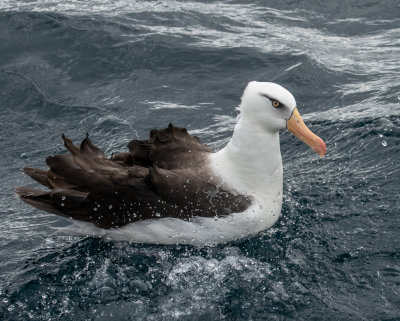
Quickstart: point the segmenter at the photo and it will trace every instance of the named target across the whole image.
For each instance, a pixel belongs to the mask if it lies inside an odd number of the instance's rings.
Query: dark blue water
[[[0,320],[386,320],[400,320],[400,169],[400,7],[398,1],[353,0],[344,2],[302,1],[136,1],[96,1],[3,0],[0,5],[0,231]],[[309,127],[326,141],[329,153],[321,160],[306,146],[286,132],[281,135],[285,185],[282,217],[272,229],[238,242],[206,248],[143,245],[91,237],[80,237],[58,232],[53,228],[69,226],[68,220],[32,208],[18,201],[12,193],[16,186],[34,184],[19,170],[25,166],[46,168],[44,160],[47,155],[63,152],[61,133],[65,133],[75,141],[80,141],[88,130],[93,141],[109,155],[126,149],[127,141],[136,138],[146,138],[150,129],[164,127],[170,122],[188,129],[214,148],[221,148],[230,137],[242,91],[250,80],[279,82],[292,92]]]

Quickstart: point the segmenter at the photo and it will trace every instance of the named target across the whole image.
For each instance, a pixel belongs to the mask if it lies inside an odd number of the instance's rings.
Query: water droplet
[[[94,207],[93,210],[96,211],[98,210],[97,207]]]
[[[387,145],[387,143],[384,139],[382,142],[382,146],[386,147]]]
[[[112,209],[113,206],[111,205],[109,205],[109,209]]]
[[[63,203],[59,204],[62,206],[60,207],[64,207],[65,204]]]
[[[60,198],[64,201],[66,198],[67,197],[63,196]]]

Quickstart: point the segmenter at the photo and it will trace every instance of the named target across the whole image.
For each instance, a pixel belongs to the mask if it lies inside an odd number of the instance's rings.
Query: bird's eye
[[[281,105],[279,101],[275,100],[272,100],[272,105],[276,108],[280,107],[280,105]]]

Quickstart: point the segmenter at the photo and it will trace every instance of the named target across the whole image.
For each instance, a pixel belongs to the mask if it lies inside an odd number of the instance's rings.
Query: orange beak
[[[320,158],[324,156],[326,152],[326,146],[323,140],[312,132],[308,128],[304,123],[299,113],[297,108],[295,108],[292,115],[288,121],[287,126],[288,130],[301,140],[312,148],[315,152],[319,154]]]

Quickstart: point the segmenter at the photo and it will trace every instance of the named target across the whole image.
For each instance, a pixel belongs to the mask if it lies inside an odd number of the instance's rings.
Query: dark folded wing
[[[206,154],[212,152],[209,148],[201,144],[198,139],[190,136],[185,130],[170,125],[166,130],[152,131],[149,141],[131,141],[129,153],[120,154],[110,159],[86,137],[78,147],[63,135],[64,144],[71,154],[49,156],[46,161],[50,169],[47,171],[25,167],[24,172],[49,189],[45,191],[24,187],[17,188],[16,193],[25,202],[39,209],[60,215],[92,223],[103,228],[121,227],[131,222],[152,218],[173,217],[189,220],[194,216],[220,216],[245,210],[250,204],[250,199],[241,195],[235,195],[219,188],[209,177],[205,162]]]
[[[149,140],[132,140],[128,145],[131,154],[135,160],[136,164],[148,167],[154,164],[161,168],[170,169],[195,168],[204,164],[204,156],[214,151],[211,148],[201,143],[198,137],[189,135],[185,128],[180,128],[169,124],[168,128],[160,130],[153,130],[151,131]]]

